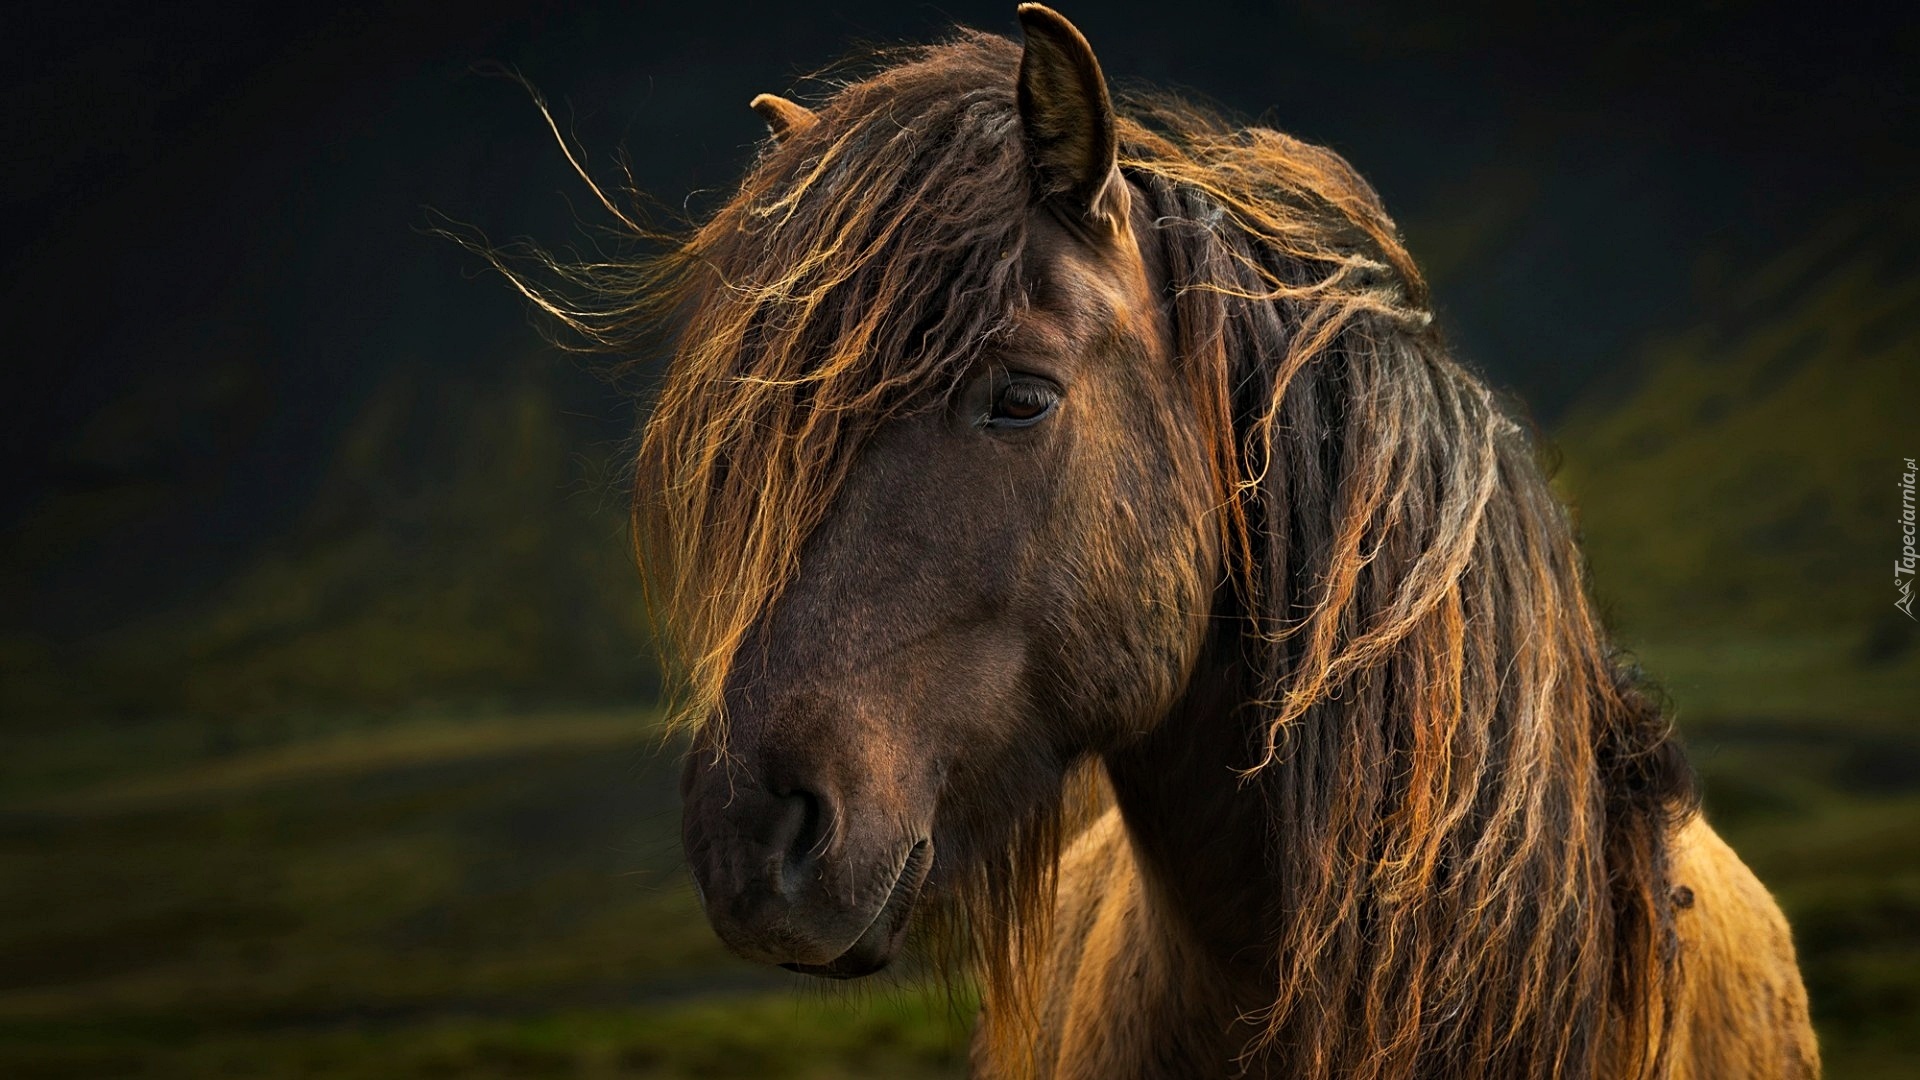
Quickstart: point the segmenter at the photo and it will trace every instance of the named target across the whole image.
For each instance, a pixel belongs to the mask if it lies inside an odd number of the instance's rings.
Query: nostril
[[[789,889],[800,886],[803,880],[802,873],[813,865],[824,852],[828,838],[830,811],[826,802],[813,791],[802,788],[775,789],[771,792],[777,801],[777,827],[770,837],[768,854],[774,858]]]
[[[820,798],[810,791],[797,790],[786,797],[798,801],[801,807],[799,828],[791,843],[788,855],[789,861],[795,864],[801,864],[822,853],[824,846],[824,815]]]

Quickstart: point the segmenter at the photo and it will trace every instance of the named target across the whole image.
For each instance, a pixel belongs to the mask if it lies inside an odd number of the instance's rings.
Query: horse
[[[1055,11],[1023,4],[1023,42],[965,30],[944,43],[884,53],[810,107],[767,94],[752,102],[771,132],[736,192],[688,231],[657,234],[593,188],[630,231],[663,249],[515,278],[537,303],[602,346],[640,351],[664,326],[670,357],[634,460],[634,534],[690,739],[682,780],[684,851],[712,930],[738,956],[831,980],[885,969],[916,939],[983,989],[969,1063],[981,1077],[1815,1077],[1819,1061],[1787,922],[1765,889],[1701,816],[1689,765],[1655,690],[1607,639],[1566,510],[1551,491],[1534,436],[1452,353],[1431,316],[1428,288],[1375,191],[1334,152],[1163,94],[1114,98],[1087,39]]]

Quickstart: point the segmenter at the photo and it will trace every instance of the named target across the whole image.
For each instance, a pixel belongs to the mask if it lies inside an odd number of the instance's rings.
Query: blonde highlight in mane
[[[1664,1075],[1676,957],[1667,865],[1667,837],[1695,805],[1686,767],[1663,715],[1612,655],[1587,595],[1571,527],[1544,480],[1530,438],[1448,353],[1430,321],[1427,288],[1375,193],[1337,154],[1164,98],[1133,98],[1120,111],[1121,166],[1166,263],[1176,358],[1211,446],[1226,581],[1220,605],[1233,626],[1249,742],[1242,797],[1261,801],[1270,822],[1269,866],[1248,871],[1275,885],[1274,996],[1247,1051],[1274,1074],[1367,1078]],[[635,540],[681,688],[683,716],[711,722],[735,657],[788,585],[862,446],[883,423],[944,402],[971,359],[1009,329],[1027,301],[1020,268],[1033,189],[1013,94],[1019,46],[971,32],[947,44],[888,55],[872,78],[848,83],[817,106],[818,122],[767,145],[732,199],[658,256],[559,269],[553,286],[501,264],[527,294],[598,345],[626,351],[665,324],[674,350],[635,464]],[[953,911],[1000,1012],[1037,1017],[1030,959],[1042,947],[1065,813],[1051,805],[1031,808],[1005,856],[973,870]]]

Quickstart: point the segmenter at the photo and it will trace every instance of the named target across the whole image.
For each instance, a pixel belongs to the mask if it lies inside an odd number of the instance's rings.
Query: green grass
[[[928,1077],[960,1074],[969,1008],[911,981],[840,995],[727,958],[706,926],[679,866],[674,769],[649,714],[573,713],[318,719],[225,729],[217,739],[195,724],[139,728],[145,768],[102,730],[22,741],[0,792],[0,1076],[383,1076]],[[1833,1077],[1896,1077],[1920,1065],[1920,802],[1909,766],[1920,761],[1920,739],[1837,707],[1829,718],[1748,720],[1692,706],[1712,678],[1678,696],[1714,820],[1790,912]]]
[[[141,770],[99,732],[40,738],[21,750],[0,805],[0,1075],[280,1076],[617,1075],[666,1076],[924,1076],[952,1074],[963,1053],[966,1009],[909,982],[843,999],[726,957],[706,926],[679,865],[674,771],[646,714],[552,714],[312,725],[294,734],[198,737],[192,725],[144,732],[155,753]],[[69,781],[59,790],[33,776],[50,769]]]
[[[403,1024],[344,1022],[319,1028],[293,1026],[278,1030],[205,1028],[154,1020],[0,1025],[14,1052],[6,1062],[10,1076],[113,1075],[201,1077],[756,1077],[810,1080],[863,1076],[930,1080],[958,1075],[965,1051],[944,998],[915,991],[861,1000],[824,1001],[778,996],[715,997],[697,1003],[648,1008],[590,1009],[520,1018],[440,1017]]]

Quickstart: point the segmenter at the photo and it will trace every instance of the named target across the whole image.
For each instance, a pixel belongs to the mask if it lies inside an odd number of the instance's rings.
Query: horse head
[[[919,896],[964,893],[1020,833],[1055,804],[1075,763],[1153,725],[1183,689],[1201,651],[1218,559],[1206,446],[1190,419],[1192,396],[1172,356],[1164,275],[1119,167],[1115,116],[1098,63],[1080,32],[1045,7],[1021,8],[1027,38],[1016,75],[975,109],[1004,127],[1018,167],[1002,174],[1004,223],[952,223],[982,245],[894,295],[846,299],[916,308],[919,322],[949,317],[945,305],[988,302],[961,284],[971,260],[994,262],[1013,284],[1011,309],[907,405],[871,427],[799,549],[790,578],[740,638],[683,774],[685,848],[712,924],[739,955],[820,976],[853,977],[883,968],[900,948]],[[835,141],[873,137],[837,102],[820,117],[759,99],[785,155],[831,157]],[[900,161],[900,180],[925,191],[921,215],[953,213],[944,185],[966,181],[961,158],[932,167]],[[808,211],[802,193],[787,228]]]

